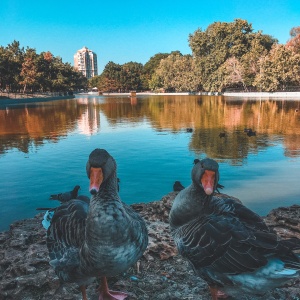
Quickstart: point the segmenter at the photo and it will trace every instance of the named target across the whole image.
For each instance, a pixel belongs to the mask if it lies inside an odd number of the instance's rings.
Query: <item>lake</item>
[[[120,197],[128,204],[158,200],[172,190],[174,181],[179,180],[185,187],[191,183],[190,175],[194,159],[208,156],[218,161],[220,166],[220,183],[226,187],[221,192],[237,197],[247,206],[261,215],[265,215],[273,208],[295,204],[300,204],[300,101],[279,99],[275,100],[252,100],[215,96],[139,96],[135,98],[124,96],[97,96],[77,95],[75,99],[61,100],[0,108],[0,155],[1,177],[0,192],[1,196],[0,231],[7,230],[13,221],[35,216],[37,207],[54,207],[57,203],[48,200],[50,195],[71,190],[78,183],[81,187],[80,194],[88,195],[88,179],[86,175],[85,166],[89,153],[96,148],[105,148],[117,160],[120,183]],[[246,134],[245,128],[255,131],[256,135]]]

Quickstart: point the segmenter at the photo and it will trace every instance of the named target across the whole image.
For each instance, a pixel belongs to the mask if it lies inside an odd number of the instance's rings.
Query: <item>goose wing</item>
[[[254,230],[248,227],[237,218],[229,214],[224,214],[220,215],[210,215],[204,218],[198,218],[175,230],[174,234],[174,238],[180,253],[190,261],[195,269],[201,273],[201,268],[207,268],[213,272],[225,274],[238,274],[253,271],[267,264],[267,255],[273,254],[279,251],[279,248],[285,248],[278,240],[276,234],[271,232]]]
[[[74,281],[74,278],[79,274],[76,274],[76,270],[80,263],[79,254],[79,250],[81,245],[84,240],[85,232],[86,218],[88,209],[88,205],[86,202],[79,200],[72,200],[56,208],[49,227],[47,231],[47,243],[50,259],[50,263],[54,268],[58,276],[64,281]]]
[[[228,215],[238,218],[243,225],[254,230],[260,230],[269,232],[270,230],[261,217],[257,214],[243,205],[238,199],[229,197],[225,198],[221,195],[222,196],[214,196],[210,202],[206,205],[204,209],[204,213],[208,215],[213,214],[219,215],[220,214],[225,216]]]
[[[124,203],[123,202],[123,206],[129,217],[131,222],[131,231],[130,236],[135,240],[135,244],[137,247],[136,252],[140,253],[140,257],[146,249],[146,248],[148,244],[148,232],[145,221],[144,220],[138,213],[129,206]]]

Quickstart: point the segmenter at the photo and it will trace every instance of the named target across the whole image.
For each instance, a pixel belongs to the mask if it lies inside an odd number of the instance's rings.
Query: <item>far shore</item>
[[[42,96],[44,97],[23,98],[8,98],[0,99],[0,106],[15,105],[26,104],[40,102],[44,102],[56,100],[71,99],[75,98],[75,96],[73,95],[69,95],[65,96],[61,96],[49,97]]]
[[[300,100],[300,92],[272,92],[274,93],[264,92],[259,93],[253,92],[248,92],[231,93],[227,92],[223,93],[217,93],[199,92],[195,93],[183,92],[166,93],[144,92],[138,92],[133,94],[129,92],[127,93],[104,93],[99,95],[97,91],[92,93],[76,93],[73,95],[64,96],[48,97],[21,98],[8,98],[0,99],[0,107],[12,106],[17,105],[35,103],[40,102],[44,102],[56,100],[71,99],[77,98],[83,96],[126,96],[132,98],[143,96],[193,96],[197,95],[218,96],[224,96],[227,100],[231,100],[230,97],[234,100],[245,99],[255,99],[266,100],[270,99],[277,100]]]
[[[138,92],[137,91],[136,96],[145,96],[152,95],[167,96],[171,95],[175,96],[198,95],[218,96],[246,98],[261,98],[265,99],[282,98],[288,98],[297,100],[300,99],[300,92],[241,92],[235,93],[227,92],[223,93],[201,92],[194,93],[184,92],[165,93],[145,92]],[[101,95],[106,96],[126,96],[133,97],[130,92],[126,93],[104,93]],[[98,95],[98,93],[93,93],[95,94],[88,94],[91,95]],[[79,95],[81,94],[76,94]]]

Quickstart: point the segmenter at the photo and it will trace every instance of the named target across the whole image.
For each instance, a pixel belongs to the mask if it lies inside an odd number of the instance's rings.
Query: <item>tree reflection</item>
[[[127,127],[140,125],[148,122],[155,131],[168,131],[172,134],[186,132],[186,128],[191,128],[189,148],[198,154],[204,153],[209,156],[222,159],[227,159],[233,164],[240,164],[250,151],[257,152],[281,140],[285,148],[285,155],[291,157],[300,155],[300,121],[299,102],[284,100],[265,100],[261,101],[247,100],[239,100],[217,96],[165,96],[139,96],[133,100],[128,97],[106,97],[80,98],[70,101],[55,101],[44,105],[40,104],[0,110],[0,153],[5,153],[8,149],[15,148],[21,151],[27,153],[32,146],[38,147],[46,141],[55,142],[78,128],[80,132],[89,135],[99,133],[101,126],[100,113],[104,114],[109,127],[116,127],[125,123]],[[257,134],[252,136],[244,132],[244,128],[251,128]],[[220,133],[225,134],[220,137]]]

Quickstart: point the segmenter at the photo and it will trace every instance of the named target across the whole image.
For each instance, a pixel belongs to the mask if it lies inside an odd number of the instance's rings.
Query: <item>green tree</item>
[[[21,81],[20,74],[24,57],[24,50],[23,46],[21,49],[19,42],[14,40],[10,45],[9,43],[5,50],[5,66],[6,70],[5,83],[5,88],[12,91],[18,91],[20,87],[19,82]]]
[[[93,77],[88,79],[88,86],[89,88],[93,88],[98,86],[100,80],[100,76],[95,76]]]
[[[287,47],[285,45],[275,44],[270,51],[266,57],[260,59],[260,72],[256,76],[253,85],[257,87],[257,89],[264,91],[269,91],[286,90],[288,86],[299,85],[300,81],[300,54],[296,54]]]
[[[264,35],[259,31],[258,33],[252,34],[253,36],[251,39],[249,51],[243,55],[240,59],[244,72],[244,86],[253,86],[254,79],[258,75],[261,70],[260,65],[260,60],[264,58],[267,55],[275,41],[272,37],[268,35]]]
[[[156,80],[153,76],[153,83],[157,84],[159,82],[164,89],[170,91],[182,92],[185,91],[195,91],[199,90],[200,84],[197,74],[196,75],[195,60],[189,55],[182,55],[174,52],[166,58],[161,60],[159,67],[156,70]],[[154,79],[157,81],[155,82]]]
[[[201,81],[205,90],[212,91],[217,88],[218,89],[225,84],[221,81],[218,80],[224,80],[223,76],[219,76],[224,73],[217,69],[223,66],[227,59],[234,57],[239,60],[251,50],[252,44],[252,40],[257,36],[253,32],[252,25],[245,20],[237,19],[235,21],[230,23],[222,22],[216,22],[208,26],[208,28],[204,31],[199,29],[189,36],[189,44],[192,50],[193,55],[196,59],[199,70],[198,74],[201,74]],[[262,37],[260,42],[266,49],[277,41],[269,36],[264,36],[259,32]]]
[[[143,70],[143,74],[142,78],[145,89],[152,88],[150,89],[155,89],[159,86],[157,86],[158,83],[155,78],[158,76],[154,75],[156,70],[158,67],[162,59],[168,58],[167,57],[171,54],[169,53],[157,53],[149,59],[147,63],[144,66]]]
[[[142,76],[143,74],[143,65],[140,63],[134,62],[130,62],[122,65],[120,76],[121,90],[127,92],[131,90],[142,90],[143,88]]]
[[[122,66],[111,61],[109,61],[104,68],[103,72],[100,76],[98,86],[97,86],[99,91],[106,92],[117,92],[121,91],[121,80],[120,82]]]

